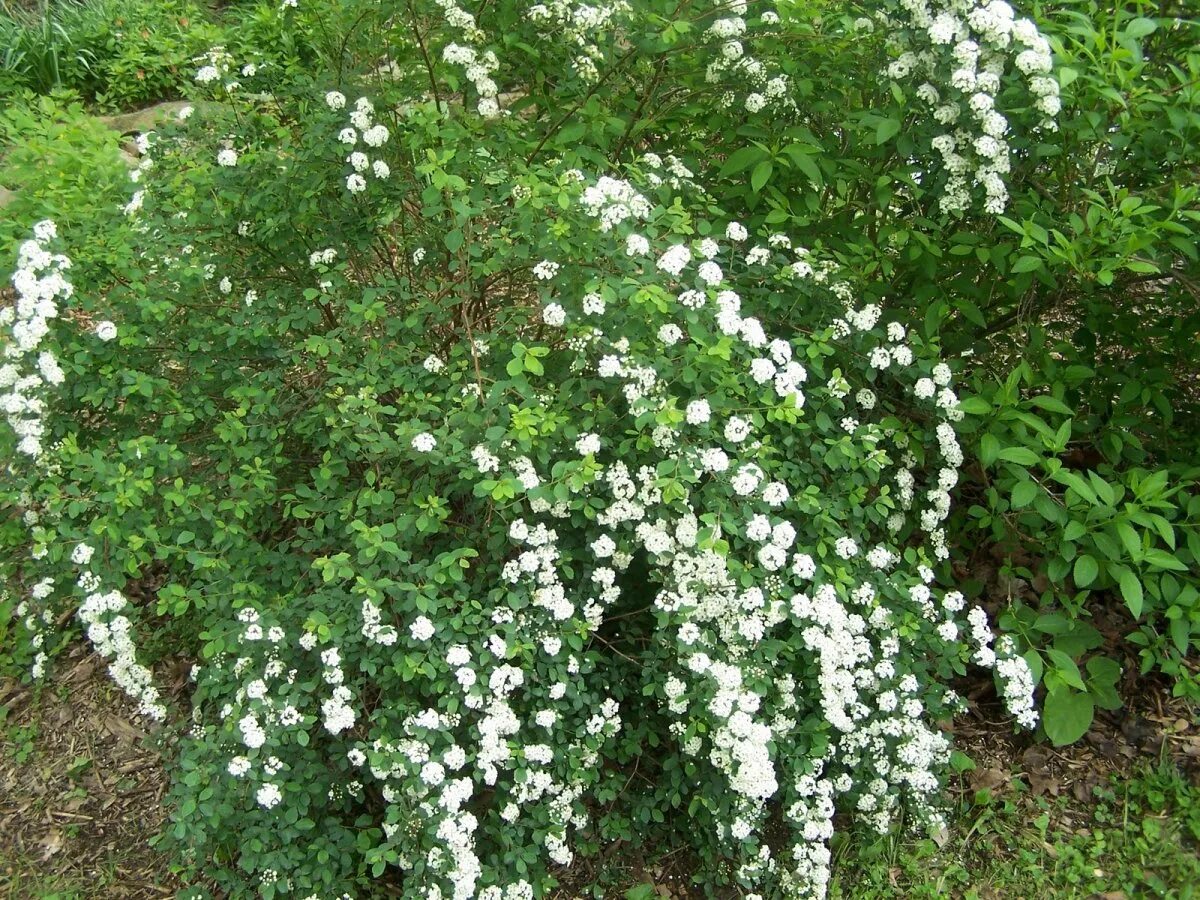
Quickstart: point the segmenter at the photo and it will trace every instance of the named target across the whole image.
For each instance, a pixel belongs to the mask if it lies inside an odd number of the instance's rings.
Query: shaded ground
[[[157,752],[148,747],[132,706],[109,680],[101,661],[78,644],[59,659],[52,679],[39,693],[10,681],[0,681],[0,896],[10,900],[29,898],[172,898],[179,885],[170,877],[165,860],[146,844],[164,819],[161,804],[167,785]]]
[[[1074,897],[1106,899],[1200,896],[1200,726],[1184,701],[1171,698],[1164,683],[1147,678],[1126,682],[1127,709],[1103,714],[1079,744],[1058,750],[1013,733],[985,682],[979,682],[972,713],[955,726],[956,745],[965,754],[950,794],[952,827],[935,839],[873,836],[850,829],[835,845],[834,898],[954,896],[982,900],[1004,897]],[[11,681],[0,681],[0,898],[168,898],[181,886],[170,874],[168,861],[147,844],[164,822],[161,804],[167,785],[161,761],[129,704],[110,683],[101,661],[76,644],[59,661],[40,693]],[[628,846],[615,846],[600,860],[580,860],[556,900],[579,897],[698,898],[702,893],[688,886],[694,861],[681,852],[650,860]]]

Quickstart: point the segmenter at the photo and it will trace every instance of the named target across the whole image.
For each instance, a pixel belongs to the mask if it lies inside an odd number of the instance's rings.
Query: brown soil
[[[34,689],[8,680],[0,681],[0,894],[4,898],[172,898],[180,885],[171,875],[166,860],[147,844],[165,820],[162,802],[167,786],[162,763],[133,707],[108,678],[103,662],[78,644],[57,660],[48,683]]]

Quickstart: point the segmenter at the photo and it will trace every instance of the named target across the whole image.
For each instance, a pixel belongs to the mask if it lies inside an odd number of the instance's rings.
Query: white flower
[[[583,456],[594,455],[600,452],[601,446],[601,440],[598,434],[588,433],[580,436],[576,442],[575,446],[578,453]]]
[[[673,276],[678,277],[691,260],[691,252],[685,245],[675,245],[662,254],[657,263],[659,269],[668,273]]]
[[[672,323],[667,323],[660,327],[657,334],[659,340],[667,346],[673,346],[679,342],[683,337],[683,332],[678,326]]]
[[[744,226],[736,222],[730,222],[727,226],[725,234],[728,239],[735,242],[740,242],[745,241],[748,237],[748,231]]]
[[[353,194],[361,193],[366,187],[366,182],[363,176],[357,173],[354,173],[346,177],[346,187],[349,192]]]
[[[111,341],[117,337],[117,327],[113,322],[105,320],[98,323],[95,329],[95,332],[98,338],[103,341]]]
[[[732,416],[725,425],[724,432],[725,439],[735,444],[743,442],[749,435],[751,430],[751,426],[749,422],[741,417]]]
[[[536,278],[540,280],[552,280],[558,273],[561,267],[558,263],[547,260],[543,260],[533,267],[533,273]]]
[[[337,91],[328,91],[325,96],[325,101],[330,110],[337,111],[345,107],[346,103],[346,97],[341,93]]]
[[[435,627],[431,620],[425,616],[419,616],[410,627],[410,633],[413,639],[422,642],[427,641],[433,637],[436,631]]]
[[[559,303],[551,303],[544,308],[542,316],[545,323],[553,327],[560,327],[565,323],[566,317],[565,309]]]
[[[363,140],[368,146],[375,147],[379,147],[386,143],[389,138],[389,132],[387,128],[379,123],[363,131]]]
[[[263,807],[267,809],[271,809],[280,803],[282,799],[282,795],[278,786],[272,783],[266,783],[257,790],[256,795],[257,802]]]
[[[411,442],[413,449],[421,453],[427,453],[432,451],[436,446],[437,442],[435,437],[431,434],[427,432],[422,432],[414,437]]]
[[[713,286],[720,284],[723,279],[723,274],[721,268],[715,263],[711,261],[706,261],[698,267],[698,276],[706,285]]]
[[[693,400],[687,405],[685,413],[687,423],[690,425],[698,425],[706,423],[710,420],[711,414],[711,410],[709,402],[705,399]]]
[[[224,148],[217,154],[217,162],[220,166],[227,167],[233,167],[237,165],[238,159],[238,155],[236,151],[230,148]]]

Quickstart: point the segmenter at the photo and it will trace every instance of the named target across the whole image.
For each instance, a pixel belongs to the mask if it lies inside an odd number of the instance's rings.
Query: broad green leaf
[[[766,151],[755,145],[749,145],[740,148],[730,154],[720,172],[721,177],[726,177],[746,169],[767,156]]]
[[[1073,572],[1073,578],[1077,587],[1084,588],[1091,584],[1097,577],[1099,570],[1096,560],[1090,554],[1082,554],[1075,561]]]
[[[1084,735],[1090,727],[1094,717],[1094,702],[1088,694],[1065,688],[1047,694],[1044,704],[1042,717],[1043,725],[1047,735],[1055,746],[1063,746],[1073,743]]]
[[[1143,612],[1144,596],[1141,581],[1134,571],[1122,566],[1118,574],[1118,583],[1122,597],[1131,613],[1135,618],[1139,618]]]
[[[1016,483],[1013,489],[1012,496],[1012,507],[1018,509],[1023,508],[1029,505],[1038,493],[1040,489],[1036,483],[1030,480],[1023,480]]]
[[[999,458],[1003,460],[1024,466],[1031,466],[1036,464],[1039,459],[1038,455],[1033,451],[1025,447],[1004,447],[999,452]]]
[[[773,172],[773,163],[769,158],[758,163],[754,168],[752,172],[750,181],[752,190],[756,193],[760,193],[770,179]]]
[[[1137,17],[1129,22],[1124,29],[1125,34],[1134,39],[1140,39],[1145,37],[1152,33],[1157,29],[1157,25],[1155,21],[1149,18],[1143,17]]]
[[[899,133],[901,126],[901,122],[897,119],[888,117],[879,121],[876,128],[875,141],[877,145],[881,145]]]

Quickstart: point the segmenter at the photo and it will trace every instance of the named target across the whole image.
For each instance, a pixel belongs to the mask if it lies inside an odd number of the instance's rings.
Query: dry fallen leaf
[[[63,844],[63,833],[57,829],[53,829],[43,837],[39,843],[42,848],[42,861],[47,860],[62,850]]]

